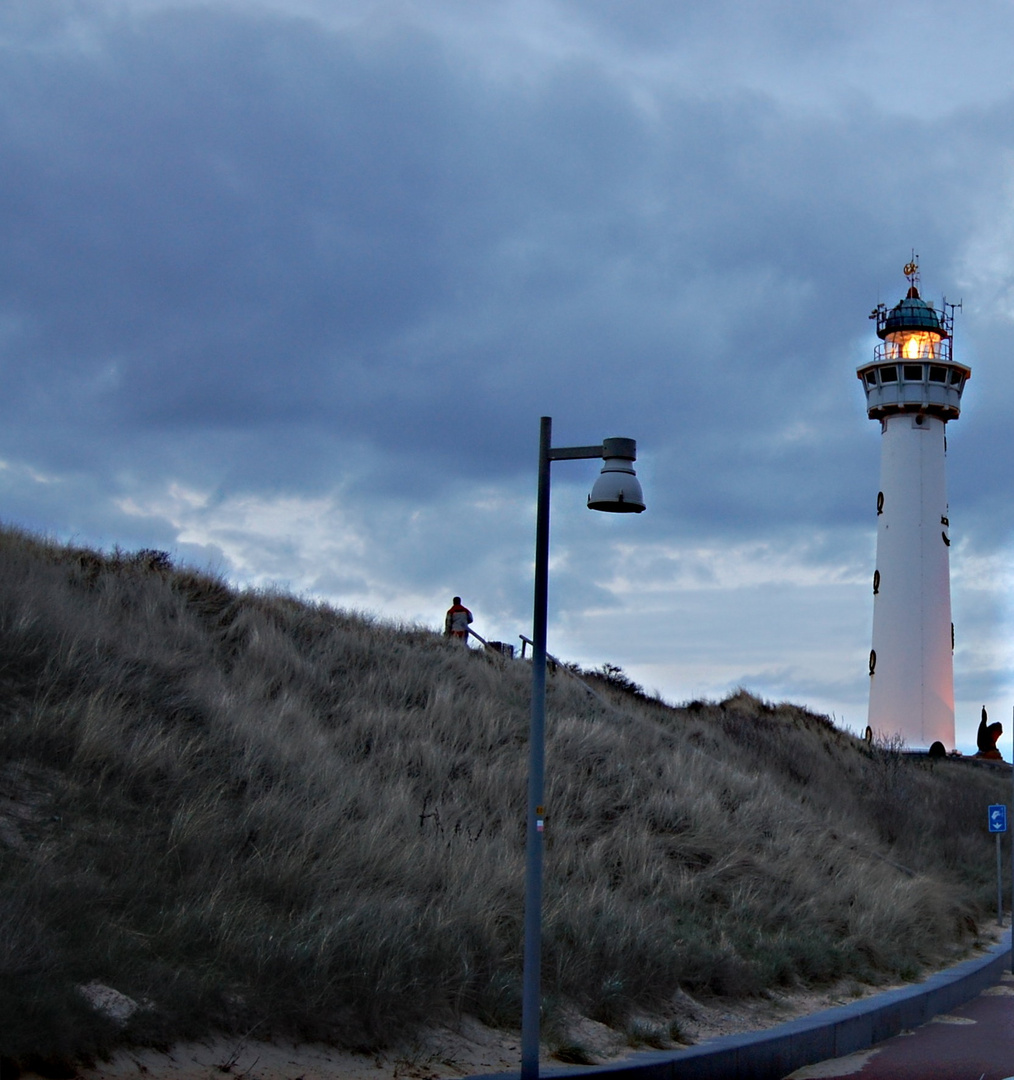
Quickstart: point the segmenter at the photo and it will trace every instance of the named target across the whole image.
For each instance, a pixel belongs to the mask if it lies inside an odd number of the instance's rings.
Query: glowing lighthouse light
[[[959,416],[961,395],[971,369],[953,361],[951,346],[955,306],[944,301],[940,312],[920,298],[918,287],[918,266],[913,260],[904,270],[910,286],[905,298],[889,310],[881,303],[871,314],[883,343],[876,347],[873,364],[862,365],[856,372],[865,389],[869,418],[881,421],[881,484],[876,501],[878,530],[874,591],[873,646],[869,658],[870,692],[868,724],[876,734],[901,736],[909,748],[928,748],[938,741],[948,750],[954,747],[953,646],[949,581],[949,520],[945,478],[946,422]]]

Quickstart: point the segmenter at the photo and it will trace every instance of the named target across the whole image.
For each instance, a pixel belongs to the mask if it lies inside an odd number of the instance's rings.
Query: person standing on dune
[[[473,622],[473,616],[469,609],[462,605],[460,596],[455,596],[451,606],[446,613],[444,631],[446,636],[467,642],[469,624]]]

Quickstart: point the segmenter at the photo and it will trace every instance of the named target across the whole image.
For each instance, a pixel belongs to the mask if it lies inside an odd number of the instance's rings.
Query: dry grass
[[[159,1044],[209,1031],[272,1033],[360,1048],[381,1046],[422,1022],[467,1013],[506,1027],[519,1020],[529,664],[463,650],[424,628],[397,626],[279,595],[234,592],[214,577],[175,567],[159,552],[105,555],[62,547],[8,529],[0,534],[0,1016],[0,1055],[23,1060],[100,1052],[119,1041]],[[770,706],[742,692],[726,701],[673,708],[631,693],[611,668],[596,700],[564,671],[550,680],[544,983],[551,1030],[553,1009],[579,1009],[645,1042],[645,1016],[662,1015],[677,992],[739,996],[775,987],[911,978],[968,946],[994,900],[993,854],[984,826],[985,805],[1004,801],[1009,779],[967,763],[911,761],[891,748],[869,748],[796,706]],[[97,1016],[75,987],[97,980],[143,1004],[123,1027]]]

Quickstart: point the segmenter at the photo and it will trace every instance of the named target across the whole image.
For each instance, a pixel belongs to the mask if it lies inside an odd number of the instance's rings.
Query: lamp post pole
[[[543,869],[545,700],[547,632],[550,493],[550,454],[552,419],[544,416],[541,421],[538,478],[533,625],[532,677],[526,846],[526,879],[524,957],[522,1005],[522,1080],[536,1080],[539,1074],[540,1012],[541,1000],[541,918]]]
[[[594,446],[552,448],[552,419],[542,416],[540,431],[534,584],[532,678],[526,842],[526,873],[522,1010],[521,1080],[538,1080],[541,1007],[541,926],[543,867],[545,744],[545,720],[551,464],[553,460],[603,458],[606,464],[589,500],[589,508],[614,512],[643,512],[643,497],[631,463],[637,455],[634,440],[615,438]]]

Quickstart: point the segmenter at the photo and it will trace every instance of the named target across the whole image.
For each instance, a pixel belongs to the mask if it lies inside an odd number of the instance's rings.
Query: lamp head
[[[604,463],[599,477],[596,481],[588,498],[588,507],[595,510],[618,513],[640,513],[646,509],[641,487],[632,464],[636,457],[636,441],[628,438],[611,438],[603,440],[602,453]]]

